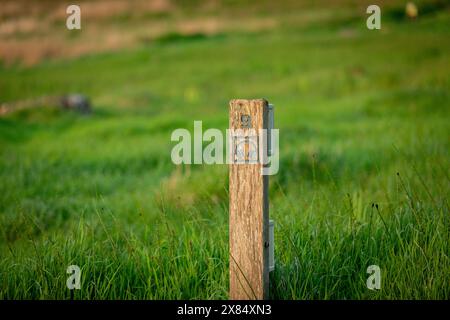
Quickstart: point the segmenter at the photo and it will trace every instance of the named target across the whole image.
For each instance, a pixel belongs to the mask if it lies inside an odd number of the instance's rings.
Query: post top
[[[259,98],[255,99],[234,99],[230,100],[230,105],[241,104],[258,104],[267,105],[269,104],[267,100],[263,98]]]

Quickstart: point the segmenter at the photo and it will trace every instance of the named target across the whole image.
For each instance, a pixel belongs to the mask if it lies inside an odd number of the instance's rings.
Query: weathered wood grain
[[[231,163],[229,173],[229,233],[230,255],[230,293],[229,298],[242,300],[251,299],[268,299],[269,276],[268,263],[268,231],[268,176],[261,175],[262,164],[259,157],[257,163]],[[267,128],[268,120],[268,102],[262,99],[252,100],[231,100],[229,113],[230,117],[229,129],[242,129],[245,136],[256,132],[259,141],[259,129]],[[251,115],[251,128],[242,128],[241,115]],[[230,156],[234,158],[234,150],[230,150]]]

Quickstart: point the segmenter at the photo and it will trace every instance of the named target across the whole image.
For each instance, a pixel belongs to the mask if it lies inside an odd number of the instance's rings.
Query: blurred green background
[[[175,128],[193,128],[193,120],[202,120],[204,129],[213,127],[225,130],[228,125],[228,100],[235,98],[265,98],[276,106],[275,126],[280,129],[280,173],[270,178],[270,215],[275,221],[275,270],[271,275],[270,296],[274,299],[450,299],[449,135],[450,105],[450,7],[447,1],[415,1],[419,16],[410,19],[405,11],[407,1],[376,1],[381,8],[382,30],[366,29],[366,7],[374,1],[174,1],[80,1],[82,29],[69,31],[65,26],[67,1],[3,1],[0,11],[0,147],[0,299],[226,299],[228,295],[228,175],[227,165],[176,166],[170,161],[171,133]],[[59,108],[52,97],[76,92],[87,95],[92,101],[92,113],[86,116]],[[82,288],[71,293],[66,286],[66,269],[70,264],[80,265]],[[382,274],[381,290],[370,291],[366,286],[368,265],[379,264]]]

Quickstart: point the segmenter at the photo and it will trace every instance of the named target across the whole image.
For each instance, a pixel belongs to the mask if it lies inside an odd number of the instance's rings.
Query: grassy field
[[[226,165],[173,166],[170,158],[172,130],[182,127],[192,129],[194,120],[203,120],[203,126],[224,129],[228,127],[228,101],[233,98],[265,98],[276,105],[276,125],[280,130],[280,173],[270,178],[270,213],[275,222],[275,270],[271,275],[270,296],[274,299],[450,299],[450,220],[448,199],[450,192],[450,8],[428,4],[415,22],[403,17],[404,2],[398,1],[382,13],[382,30],[367,31],[365,8],[347,4],[269,12],[261,9],[250,13],[257,18],[270,16],[278,22],[269,29],[249,31],[226,30],[211,34],[170,34],[113,52],[87,54],[80,57],[45,60],[33,66],[0,65],[0,103],[71,92],[83,92],[92,98],[94,110],[88,117],[49,106],[17,111],[0,117],[0,299],[228,299],[228,170]],[[66,286],[66,269],[71,263],[82,267],[81,289],[71,293]],[[373,263],[381,267],[381,289],[373,292],[366,287],[367,267]]]

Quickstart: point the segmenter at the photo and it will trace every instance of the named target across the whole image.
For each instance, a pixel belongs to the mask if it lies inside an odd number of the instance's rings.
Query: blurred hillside
[[[334,1],[303,1],[287,0],[278,1],[194,0],[100,0],[75,2],[81,7],[82,31],[68,31],[65,26],[67,6],[74,2],[55,0],[2,0],[0,12],[0,60],[7,64],[21,62],[27,65],[35,64],[44,59],[75,57],[90,53],[122,49],[142,43],[150,43],[158,39],[167,39],[181,35],[213,35],[225,32],[256,32],[285,27],[306,28],[320,24],[365,17],[365,8],[374,1],[365,0],[361,1],[350,0]],[[382,9],[382,17],[395,15],[402,18],[406,1],[390,1],[382,0],[376,2]],[[447,8],[446,1],[435,0],[433,1],[418,1],[420,15]]]

